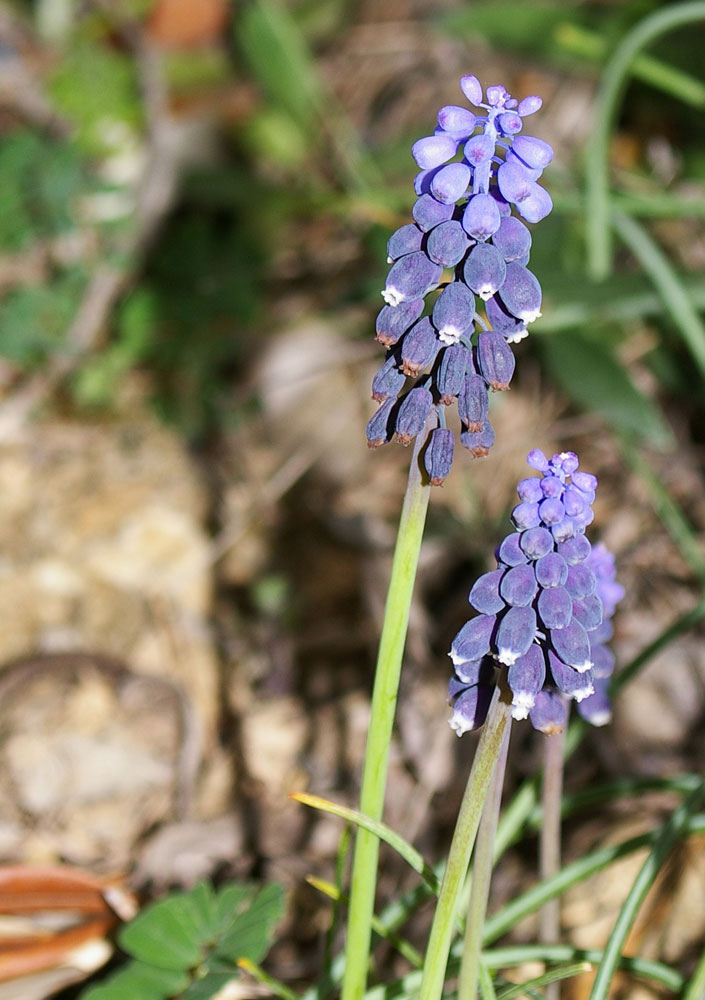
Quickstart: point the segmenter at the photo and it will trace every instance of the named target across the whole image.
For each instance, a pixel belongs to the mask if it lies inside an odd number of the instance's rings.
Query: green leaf
[[[209,972],[205,977],[190,984],[180,997],[179,1000],[208,1000],[216,995],[230,983],[239,978],[237,972]]]
[[[287,8],[276,0],[255,0],[243,7],[237,22],[242,51],[258,81],[276,103],[287,111],[300,127],[310,136],[314,135],[314,123],[322,101],[321,89],[314,63],[305,40]]]
[[[264,957],[270,945],[274,929],[283,914],[284,896],[282,886],[271,884],[259,890],[251,900],[247,908],[233,913],[228,923],[221,928],[223,932],[215,951],[215,957],[228,960],[234,964],[244,958],[256,963]]]
[[[189,977],[182,972],[156,968],[138,961],[133,961],[112,976],[104,983],[89,989],[81,994],[81,1000],[124,1000],[128,997],[132,1000],[164,1000],[181,992],[189,984]]]
[[[665,448],[671,444],[672,437],[669,429],[655,405],[637,389],[624,369],[605,345],[574,332],[569,334],[555,334],[544,342],[546,361],[554,377],[569,397],[581,406],[600,414],[609,425],[622,432],[640,437],[656,447]]]
[[[558,2],[537,2],[528,4],[519,0],[492,0],[458,7],[442,15],[439,20],[441,28],[454,35],[471,36],[483,36],[489,41],[508,46],[535,51],[545,51],[548,46],[553,46],[553,30],[565,17],[565,4]]]
[[[202,920],[201,910],[189,893],[180,893],[148,907],[123,929],[119,936],[121,946],[133,956],[160,969],[184,970],[194,967],[202,961],[203,951],[201,944]]]

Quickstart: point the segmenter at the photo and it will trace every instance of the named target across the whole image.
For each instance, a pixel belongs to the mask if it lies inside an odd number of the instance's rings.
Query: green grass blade
[[[683,1000],[701,1000],[705,995],[705,951],[704,949],[697,966],[682,995]]]
[[[662,866],[676,842],[683,836],[695,812],[705,801],[705,779],[674,812],[667,824],[662,828],[623,905],[612,933],[607,943],[590,996],[590,1000],[607,1000],[611,983],[619,962],[620,955],[628,934],[633,925],[646,894],[661,870]]]
[[[514,1000],[514,998],[523,996],[527,991],[539,988],[564,979],[571,978],[584,973],[592,971],[592,964],[586,961],[579,963],[558,967],[524,983],[512,986],[498,994],[497,1000]]]
[[[631,67],[632,75],[637,79],[697,109],[705,108],[705,84],[699,79],[653,57],[644,54],[635,56]],[[608,43],[596,33],[576,24],[566,22],[557,26],[553,34],[559,46],[568,53],[593,61],[603,62],[608,53]]]
[[[483,962],[490,969],[502,969],[533,961],[558,962],[584,961],[596,966],[602,959],[604,951],[595,949],[584,950],[561,944],[533,944],[509,946],[486,951],[483,955]],[[635,957],[622,957],[619,966],[620,970],[658,983],[677,993],[683,988],[684,978],[680,973],[661,962]]]
[[[540,908],[543,904],[617,860],[644,847],[650,847],[659,842],[665,831],[670,829],[670,822],[664,827],[635,837],[616,845],[600,848],[567,865],[557,874],[517,897],[488,919],[485,925],[485,944],[491,943],[511,928],[521,919]],[[705,832],[705,815],[691,816],[689,811],[669,842],[673,843],[681,835]],[[685,803],[675,811],[679,816],[684,807]]]
[[[367,831],[394,849],[424,880],[435,894],[439,888],[438,880],[433,870],[425,861],[419,852],[392,829],[381,822],[372,819],[359,811],[331,802],[318,796],[298,792],[290,797],[303,804],[339,817]]]
[[[643,227],[633,219],[621,212],[614,212],[613,221],[616,231],[646,272],[663,302],[665,309],[682,335],[701,374],[705,379],[705,327],[670,261]]]
[[[705,19],[705,2],[695,0],[691,2],[673,4],[659,9],[639,22],[622,40],[612,54],[604,70],[597,100],[594,131],[587,149],[585,183],[586,230],[589,274],[596,280],[604,280],[611,270],[611,242],[609,192],[609,141],[618,110],[634,60],[641,50],[661,35],[681,26]]]

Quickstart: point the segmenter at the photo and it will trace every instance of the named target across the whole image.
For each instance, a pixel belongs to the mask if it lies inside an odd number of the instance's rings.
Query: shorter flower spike
[[[579,470],[578,456],[569,451],[548,458],[537,449],[529,454],[527,463],[541,475],[521,480],[517,490],[520,502],[511,514],[517,529],[506,537],[497,550],[497,569],[484,574],[472,588],[468,600],[478,614],[463,626],[453,643],[451,652],[456,678],[450,685],[454,712],[451,724],[459,733],[478,726],[482,713],[457,708],[461,690],[469,706],[477,705],[478,692],[465,696],[469,683],[479,683],[478,667],[465,668],[465,663],[479,661],[490,664],[507,666],[507,682],[513,693],[512,715],[517,719],[529,717],[535,729],[548,734],[559,731],[566,724],[568,700],[575,700],[584,719],[600,726],[609,719],[608,683],[615,661],[606,644],[612,633],[611,616],[624,591],[615,580],[614,557],[602,544],[592,549],[583,534],[589,518],[565,511],[591,512],[597,480]],[[570,538],[556,537],[556,527],[570,523]],[[484,674],[481,687],[492,687],[492,679]]]

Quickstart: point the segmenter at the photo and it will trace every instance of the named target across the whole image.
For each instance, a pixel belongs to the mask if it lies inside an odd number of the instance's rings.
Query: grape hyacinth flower
[[[452,104],[441,109],[435,134],[418,140],[411,150],[420,171],[415,180],[417,199],[412,212],[414,221],[399,228],[388,241],[388,257],[391,267],[382,296],[385,302],[376,322],[377,339],[389,352],[373,383],[373,398],[381,405],[367,426],[369,447],[377,447],[395,438],[405,445],[421,430],[432,407],[425,407],[428,394],[439,418],[423,457],[431,484],[440,485],[450,469],[452,450],[444,412],[456,399],[462,424],[461,443],[475,458],[486,455],[495,437],[488,415],[488,390],[507,390],[516,364],[510,345],[527,336],[527,325],[540,315],[541,287],[528,266],[532,238],[526,224],[541,221],[553,208],[549,195],[537,182],[554,153],[544,140],[521,134],[524,119],[541,108],[541,99],[535,95],[518,102],[501,86],[490,86],[484,95],[476,76],[463,76],[459,86],[475,111]],[[405,402],[412,393],[418,393],[413,405]]]
[[[576,700],[581,716],[597,726],[609,721],[610,707],[606,691],[615,660],[606,645],[612,634],[611,618],[625,591],[615,580],[614,556],[601,544],[592,549],[584,533],[593,518],[592,506],[597,485],[597,478],[580,470],[577,455],[568,451],[549,458],[536,449],[528,454],[527,463],[542,475],[521,480],[517,489],[520,501],[511,514],[516,530],[507,536],[497,550],[497,568],[481,576],[470,591],[469,602],[478,614],[464,625],[454,639],[450,653],[455,671],[449,687],[453,714],[450,725],[459,735],[484,724],[500,664],[507,667],[507,681],[513,695],[512,714],[515,719],[529,718],[535,728],[547,734],[563,729],[567,716],[567,701]]]

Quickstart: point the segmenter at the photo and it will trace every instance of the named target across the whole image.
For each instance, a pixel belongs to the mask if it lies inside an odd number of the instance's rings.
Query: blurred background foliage
[[[244,416],[254,401],[231,390],[264,340],[272,336],[282,298],[300,292],[320,311],[359,305],[372,317],[379,302],[384,246],[390,228],[407,219],[411,201],[409,142],[431,125],[427,113],[436,96],[455,101],[454,91],[429,78],[420,86],[424,107],[404,106],[404,92],[424,66],[410,67],[409,77],[382,75],[376,91],[357,76],[352,38],[384,17],[380,60],[398,18],[399,46],[411,21],[440,52],[446,44],[510,58],[520,87],[549,75],[568,91],[575,90],[575,145],[566,144],[566,122],[550,184],[557,211],[537,232],[533,260],[546,290],[545,316],[525,350],[540,353],[552,378],[579,407],[596,409],[615,427],[661,447],[671,439],[659,407],[670,398],[686,403],[694,431],[702,425],[702,370],[694,377],[688,344],[656,283],[620,242],[608,277],[596,283],[586,272],[584,163],[593,110],[585,100],[619,41],[644,17],[670,5],[640,0],[621,2],[502,2],[397,4],[388,14],[343,0],[181,3],[177,0],[74,3],[66,0],[4,4],[5,39],[0,57],[7,77],[0,150],[0,284],[3,300],[0,346],[7,392],[58,353],[71,356],[63,386],[77,407],[109,408],[129,372],[147,374],[155,407],[194,441]],[[702,78],[702,30],[684,28],[667,33],[637,59],[609,144],[615,206],[650,229],[672,261],[672,276],[695,307],[704,306],[703,261],[705,83]],[[72,343],[72,323],[98,269],[107,266],[117,274],[113,295],[84,343]],[[174,190],[154,209],[147,174],[160,157]],[[622,362],[627,356],[639,366],[635,379]],[[18,93],[29,76],[32,96]]]

